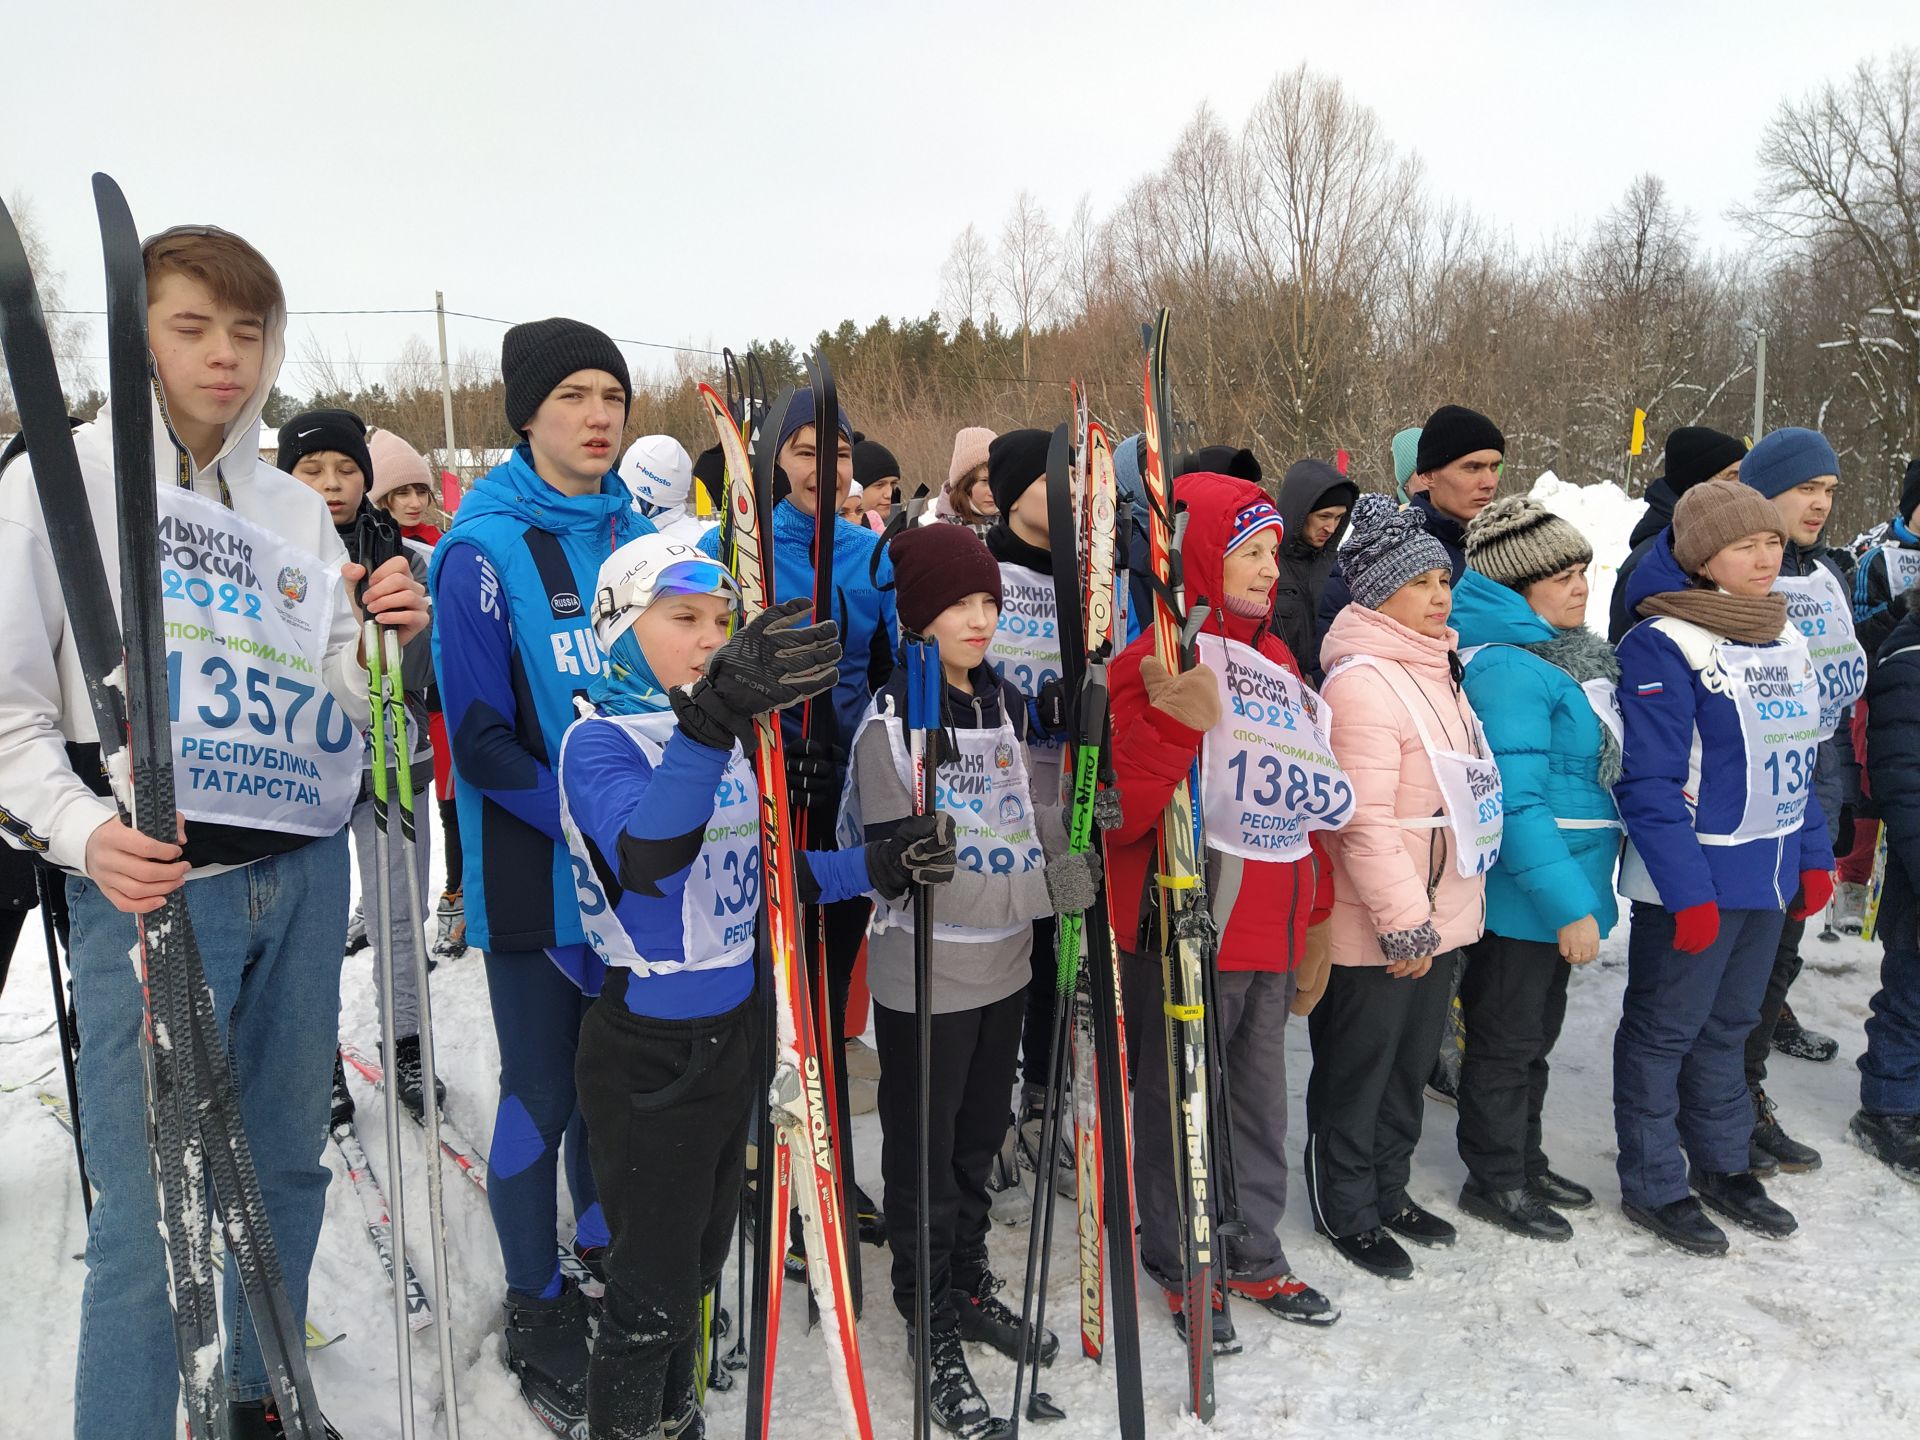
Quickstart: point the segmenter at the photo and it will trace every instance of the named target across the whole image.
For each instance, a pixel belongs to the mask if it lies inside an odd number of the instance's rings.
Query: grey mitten
[[[1093,805],[1093,818],[1096,829],[1104,832],[1118,829],[1123,821],[1123,802],[1121,792],[1117,786],[1109,786],[1096,792]]]
[[[1062,854],[1048,863],[1044,872],[1050,903],[1056,916],[1083,912],[1095,904],[1102,876],[1102,866],[1098,851]]]
[[[1423,922],[1420,926],[1407,930],[1379,935],[1380,946],[1389,962],[1405,962],[1435,955],[1440,950],[1440,937],[1431,922]]]

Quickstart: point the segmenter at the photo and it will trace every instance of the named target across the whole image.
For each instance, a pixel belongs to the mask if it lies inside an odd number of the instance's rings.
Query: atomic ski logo
[[[304,570],[292,565],[283,567],[276,578],[276,588],[283,597],[293,604],[303,603],[308,595],[308,578]]]

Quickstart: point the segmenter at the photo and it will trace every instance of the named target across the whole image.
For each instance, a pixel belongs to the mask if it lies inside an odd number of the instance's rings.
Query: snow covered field
[[[1696,1261],[1661,1246],[1619,1216],[1610,1105],[1611,1043],[1624,977],[1624,925],[1573,983],[1547,1110],[1547,1147],[1556,1168],[1599,1192],[1566,1246],[1528,1243],[1459,1215],[1453,1203],[1465,1172],[1453,1149],[1454,1111],[1432,1104],[1414,1172],[1414,1196],[1460,1224],[1457,1247],[1415,1254],[1419,1273],[1407,1284],[1378,1281],[1342,1263],[1312,1231],[1297,1196],[1283,1233],[1294,1268],[1334,1297],[1345,1317],[1328,1331],[1304,1331],[1243,1307],[1237,1314],[1246,1352],[1218,1363],[1219,1414],[1210,1431],[1182,1415],[1183,1356],[1155,1293],[1143,1296],[1148,1428],[1153,1436],[1634,1437],[1915,1436],[1920,1428],[1920,1188],[1901,1182],[1842,1138],[1858,1097],[1854,1060],[1878,967],[1877,946],[1810,939],[1793,1003],[1806,1025],[1839,1037],[1841,1057],[1827,1066],[1774,1057],[1770,1085],[1790,1133],[1824,1151],[1825,1168],[1771,1186],[1802,1222],[1798,1235],[1776,1244],[1733,1229],[1730,1257]],[[1,1067],[0,1129],[0,1437],[41,1440],[68,1434],[85,1231],[68,1138],[35,1096],[62,1092],[51,1015],[37,918],[31,919],[0,1007],[0,1043]],[[324,1407],[348,1440],[382,1440],[395,1434],[392,1307],[355,1198],[329,1146],[335,1177],[314,1277],[311,1319],[342,1341],[312,1357]],[[462,1430],[472,1440],[533,1440],[546,1433],[525,1410],[501,1360],[501,1262],[481,1195],[450,1175],[447,1192]],[[496,1095],[494,1043],[477,953],[435,975],[436,1019],[451,1118],[484,1151]],[[887,1301],[884,1253],[863,1247],[869,1305],[862,1333],[877,1436],[907,1436],[911,1409],[902,1327]],[[774,1435],[821,1440],[837,1432],[820,1337],[803,1335],[804,1304],[788,1303],[775,1396]],[[1063,1334],[1063,1353],[1045,1383],[1070,1418],[1030,1432],[1060,1440],[1092,1440],[1115,1432],[1111,1381]],[[1550,482],[1541,498],[1588,529],[1600,557],[1593,588],[1599,617],[1638,505],[1606,486],[1582,490]],[[377,1034],[366,953],[344,967],[342,1032],[370,1051]],[[404,1123],[414,1268],[427,1279],[423,1134]],[[1048,1307],[1057,1329],[1070,1326],[1075,1278],[1070,1209],[1062,1207]],[[444,1435],[433,1337],[423,1331],[413,1351],[422,1435]],[[1309,1056],[1304,1024],[1290,1027],[1290,1112],[1297,1146]],[[384,1135],[377,1095],[356,1083],[363,1144],[384,1181]],[[1011,1362],[975,1355],[976,1374],[998,1408],[1012,1392]],[[1021,1273],[1026,1230],[995,1229],[995,1268],[1010,1278]],[[737,1434],[742,1414],[739,1390],[710,1399],[710,1434]],[[858,1170],[877,1177],[879,1134],[872,1115],[854,1124]]]

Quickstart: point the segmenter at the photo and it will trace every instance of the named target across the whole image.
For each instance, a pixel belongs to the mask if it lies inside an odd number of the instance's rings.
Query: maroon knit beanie
[[[890,543],[889,552],[894,569],[897,611],[903,629],[920,635],[944,609],[974,593],[990,593],[997,606],[1004,600],[999,565],[978,535],[969,526],[937,523],[905,529]]]

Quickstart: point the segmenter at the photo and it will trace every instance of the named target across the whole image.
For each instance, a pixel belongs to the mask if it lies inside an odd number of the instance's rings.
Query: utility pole
[[[457,474],[452,393],[445,321],[444,295],[436,289],[436,314],[437,318],[441,383],[446,453],[446,468]]]
[[[1756,444],[1764,435],[1764,396],[1766,376],[1766,349],[1767,333],[1764,327],[1758,327],[1756,331],[1755,362],[1755,393],[1751,440]]]

